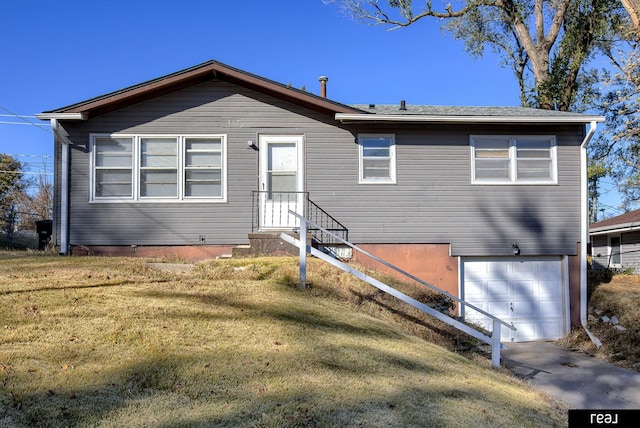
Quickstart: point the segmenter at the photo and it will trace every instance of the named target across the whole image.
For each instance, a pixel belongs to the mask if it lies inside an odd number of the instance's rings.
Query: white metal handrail
[[[446,296],[455,301],[488,317],[493,320],[498,322],[514,331],[518,330],[514,326],[500,319],[478,307],[463,300],[407,272],[378,257],[339,237],[324,229],[313,222],[296,213],[289,211],[293,215],[298,217],[302,222],[303,218],[305,222],[319,228],[344,244],[361,253],[415,281],[433,290]]]
[[[515,327],[477,307],[406,272],[324,229],[320,226],[293,211],[288,212],[300,220],[300,240],[296,239],[289,235],[282,233],[280,237],[285,241],[299,248],[300,264],[300,284],[302,288],[306,287],[306,253],[309,253],[349,273],[408,304],[492,346],[492,367],[500,367],[500,348],[507,348],[500,343],[501,329],[501,324],[515,331]],[[492,335],[488,336],[481,332],[443,313],[438,311],[383,283],[322,252],[306,244],[307,223],[311,224],[327,233],[346,245],[370,257],[388,267],[432,289],[449,297],[454,300],[479,312],[492,319],[493,328]]]

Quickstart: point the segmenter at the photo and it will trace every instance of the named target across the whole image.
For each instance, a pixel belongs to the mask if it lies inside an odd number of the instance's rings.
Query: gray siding
[[[607,235],[598,235],[591,237],[592,248],[591,249],[593,269],[605,269],[609,266],[608,245],[608,240]]]
[[[452,256],[510,255],[512,242],[518,242],[523,255],[574,255],[580,238],[580,182],[579,145],[583,136],[583,126],[544,128],[540,127],[464,126],[380,127],[375,125],[351,127],[339,126],[332,118],[259,93],[222,82],[209,82],[81,123],[66,123],[66,130],[77,147],[72,148],[70,244],[75,245],[197,245],[199,235],[206,235],[208,244],[244,244],[251,229],[251,191],[258,188],[258,153],[247,149],[246,142],[261,133],[305,134],[306,187],[312,199],[349,228],[350,238],[357,243],[450,243]],[[140,134],[228,134],[228,203],[176,203],[164,204],[142,203],[89,203],[89,133],[118,133]],[[558,138],[558,162],[559,184],[550,186],[471,186],[469,134],[555,134]],[[355,136],[360,132],[395,133],[397,148],[397,185],[358,185],[358,152]]]
[[[637,273],[640,269],[640,231],[634,231],[621,234],[621,260],[623,270],[628,268]]]
[[[640,231],[634,231],[630,232],[613,234],[613,236],[621,236],[621,270],[629,269],[635,273],[640,272]],[[595,269],[605,269],[609,267],[608,244],[608,235],[597,235],[592,238],[592,245],[593,265]]]
[[[354,144],[334,147],[330,152],[319,146],[309,145],[308,188],[313,199],[349,227],[349,237],[355,242],[378,243],[450,243],[452,256],[511,255],[512,243],[518,242],[522,255],[576,254],[580,235],[580,178],[579,145],[583,136],[581,127],[545,129],[538,127],[432,127],[399,131],[392,128],[380,129],[375,132],[394,132],[396,136],[397,185],[358,185],[358,153]],[[472,185],[469,135],[483,133],[550,134],[558,136],[558,185],[508,186]],[[342,161],[331,169],[331,174],[324,173],[333,155]],[[371,133],[373,129],[360,129],[355,131]]]
[[[312,135],[324,141],[341,140],[353,141],[351,134],[326,122],[331,118],[261,94],[222,82],[211,82],[186,89],[81,123],[71,122],[66,124],[65,129],[76,146],[71,150],[70,245],[199,245],[199,235],[205,235],[207,244],[239,244],[248,242],[247,234],[251,232],[252,210],[251,191],[258,189],[258,152],[246,148],[248,139],[257,140],[257,134],[301,134]],[[91,133],[171,134],[227,134],[228,187],[226,203],[89,203],[90,155],[87,151]]]

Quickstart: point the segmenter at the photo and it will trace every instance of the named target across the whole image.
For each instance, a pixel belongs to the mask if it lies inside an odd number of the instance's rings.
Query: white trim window
[[[363,134],[358,135],[359,155],[359,184],[396,184],[396,155],[395,136],[391,134]]]
[[[530,136],[484,135],[482,136],[471,136],[472,183],[477,184],[557,184],[557,156],[556,139],[552,136]]]
[[[93,148],[92,165],[92,180],[91,191],[92,199],[97,198],[133,198],[133,139],[130,137],[110,137],[94,137],[92,143]]]
[[[139,137],[140,158],[139,167],[139,198],[176,198],[178,194],[178,139],[175,137],[170,138],[166,137]]]
[[[94,202],[127,202],[131,201],[152,202],[203,201],[226,201],[226,135],[185,136],[173,135],[91,135],[91,165],[90,200]]]

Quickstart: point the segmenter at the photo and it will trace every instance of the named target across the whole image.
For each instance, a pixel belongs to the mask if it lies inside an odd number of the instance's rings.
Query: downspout
[[[587,326],[587,243],[589,238],[588,207],[587,162],[587,146],[595,133],[597,126],[596,121],[590,121],[589,129],[581,145],[581,206],[581,230],[580,261],[580,321],[583,328],[592,342],[598,348],[602,345],[601,341],[590,332]]]
[[[60,254],[65,256],[68,252],[69,244],[68,245],[69,227],[69,145],[68,140],[63,136],[58,128],[58,122],[56,118],[51,118],[51,127],[54,133],[56,142],[60,140],[61,146],[61,191],[60,202],[61,206],[60,225]]]

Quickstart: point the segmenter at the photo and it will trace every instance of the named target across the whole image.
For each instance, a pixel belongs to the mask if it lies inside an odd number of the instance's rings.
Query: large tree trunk
[[[633,26],[639,38],[640,36],[640,0],[620,0],[622,4],[630,16]]]

